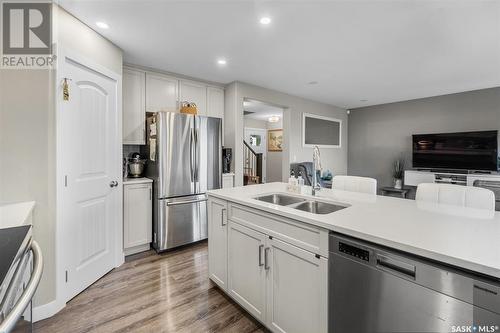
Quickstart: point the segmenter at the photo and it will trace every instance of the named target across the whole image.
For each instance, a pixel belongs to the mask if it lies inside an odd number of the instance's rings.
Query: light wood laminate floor
[[[208,258],[207,243],[203,242],[161,255],[151,251],[128,258],[126,263],[108,274],[70,301],[64,309],[54,316],[35,324],[35,333],[128,332],[265,332],[261,325],[231,300],[208,279]]]

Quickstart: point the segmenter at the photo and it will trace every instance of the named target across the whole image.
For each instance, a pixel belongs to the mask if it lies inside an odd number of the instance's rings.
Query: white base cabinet
[[[327,306],[328,302],[327,294],[328,259],[314,254],[274,238],[267,241],[269,256],[267,287],[267,324],[273,332],[327,332],[328,316]]]
[[[242,307],[273,332],[299,333],[308,332],[326,333],[328,329],[328,259],[324,254],[328,254],[327,241],[329,231],[317,228],[260,211],[228,202],[217,198],[209,197],[209,206],[211,210],[209,217],[209,264],[210,278],[221,287],[221,273],[215,274],[218,270],[227,276],[221,288]],[[222,233],[222,221],[226,221]],[[311,252],[310,248],[316,248],[316,252]],[[224,214],[214,212],[224,210]],[[227,217],[220,216],[227,213]]]
[[[266,269],[264,263],[264,252],[266,241],[266,235],[262,233],[232,222],[229,225],[228,248],[228,267],[229,295],[257,319],[264,322],[266,317]]]
[[[222,188],[230,188],[234,187],[234,173],[223,173],[222,176]]]
[[[209,278],[223,290],[227,290],[227,220],[227,202],[217,199],[213,199],[208,201],[208,240],[209,262]]]
[[[124,224],[123,226],[124,234],[123,244],[125,256],[144,251],[149,250],[152,239],[152,184],[150,183],[132,184],[124,184]]]

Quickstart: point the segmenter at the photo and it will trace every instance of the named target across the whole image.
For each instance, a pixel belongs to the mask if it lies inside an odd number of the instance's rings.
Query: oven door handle
[[[26,288],[17,302],[12,309],[7,315],[4,320],[0,324],[0,333],[7,333],[12,331],[20,317],[21,317],[26,308],[31,301],[40,281],[43,269],[43,259],[41,251],[39,246],[36,241],[31,241],[31,250],[33,253],[33,271],[31,275],[30,279]]]

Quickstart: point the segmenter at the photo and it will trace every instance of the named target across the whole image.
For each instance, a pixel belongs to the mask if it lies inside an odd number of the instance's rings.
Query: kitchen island
[[[413,255],[496,280],[500,279],[500,247],[497,242],[500,232],[500,214],[496,212],[438,204],[423,203],[409,200],[343,191],[322,189],[315,197],[287,193],[285,183],[272,183],[243,187],[209,191],[209,266],[210,278],[231,297],[256,318],[273,331],[288,332],[328,332],[328,282],[329,234],[336,233]],[[333,204],[341,208],[330,213],[318,214],[298,209],[301,203],[285,205],[262,201],[262,197],[279,194],[305,201],[317,201],[328,205]]]

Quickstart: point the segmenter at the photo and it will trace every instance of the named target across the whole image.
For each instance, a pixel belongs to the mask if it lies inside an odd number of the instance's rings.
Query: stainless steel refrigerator
[[[206,190],[221,188],[222,166],[222,146],[221,119],[217,118],[169,112],[147,113],[147,139],[146,152],[148,159],[146,169],[146,175],[154,180],[153,187],[153,247],[159,252],[207,238],[207,202]]]

